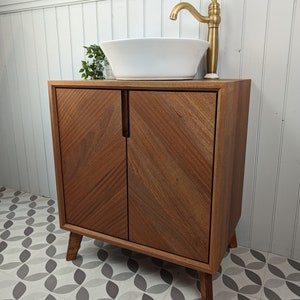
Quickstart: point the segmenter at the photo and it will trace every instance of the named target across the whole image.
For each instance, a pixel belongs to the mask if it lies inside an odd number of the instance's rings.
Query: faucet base
[[[219,77],[217,73],[208,73],[203,77],[206,79],[219,79]]]

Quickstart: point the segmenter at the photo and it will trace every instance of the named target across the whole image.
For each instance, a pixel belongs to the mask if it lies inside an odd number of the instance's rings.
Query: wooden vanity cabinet
[[[184,81],[49,81],[49,89],[59,212],[61,228],[71,231],[66,259],[75,259],[84,235],[198,270],[200,275],[202,299],[212,299],[211,275],[217,271],[228,245],[235,246],[235,228],[240,217],[244,168],[250,84],[250,80]]]

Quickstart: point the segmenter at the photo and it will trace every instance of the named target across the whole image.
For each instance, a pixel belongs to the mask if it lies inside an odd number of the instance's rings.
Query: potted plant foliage
[[[82,68],[78,71],[83,74],[80,76],[84,79],[91,79],[95,80],[100,79],[104,79],[108,77],[112,78],[111,70],[107,59],[104,53],[99,45],[94,44],[89,46],[84,46],[84,47],[86,51],[85,55],[87,59],[88,60],[83,60],[81,61],[82,65]]]

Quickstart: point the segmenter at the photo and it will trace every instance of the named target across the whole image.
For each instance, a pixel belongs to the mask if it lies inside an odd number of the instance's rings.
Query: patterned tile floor
[[[198,290],[199,283],[196,272],[176,265],[84,237],[77,260],[70,262],[65,261],[65,256],[69,233],[59,229],[56,202],[51,199],[17,191],[0,186],[0,300],[9,299],[86,300],[90,299],[147,300],[192,300],[201,299]],[[238,247],[226,253],[221,266],[213,281],[214,299],[219,300],[235,299],[242,300],[266,299],[273,300],[290,300],[300,299],[300,262],[275,255],[242,247]]]

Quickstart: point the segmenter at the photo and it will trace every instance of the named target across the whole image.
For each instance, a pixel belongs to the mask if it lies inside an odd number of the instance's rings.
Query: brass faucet
[[[184,2],[179,3],[175,5],[170,14],[170,20],[176,20],[179,12],[183,9],[187,10],[195,17],[197,21],[208,24],[208,41],[210,45],[207,52],[207,73],[204,78],[211,79],[215,79],[219,78],[217,74],[218,50],[218,31],[219,25],[221,21],[220,14],[220,6],[217,0],[212,0],[209,6],[208,11],[208,16],[204,16],[199,13],[190,3]]]

